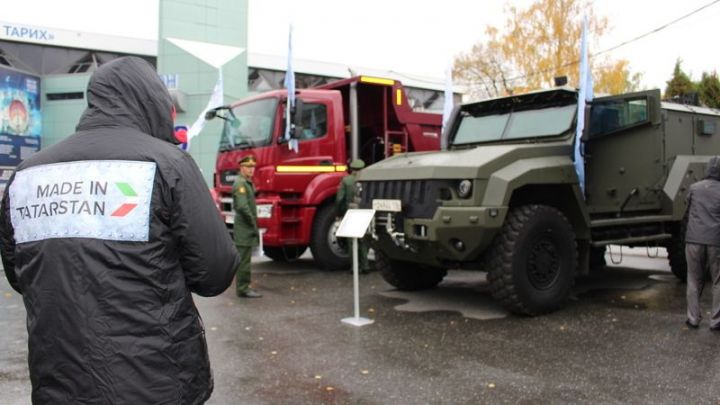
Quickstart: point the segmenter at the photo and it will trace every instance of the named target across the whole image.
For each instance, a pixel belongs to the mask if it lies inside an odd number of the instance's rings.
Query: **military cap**
[[[359,170],[364,168],[365,166],[365,162],[361,159],[356,159],[350,162],[350,168],[354,170]]]
[[[256,159],[254,155],[250,154],[243,157],[238,162],[240,166],[251,167],[255,167],[256,165]]]

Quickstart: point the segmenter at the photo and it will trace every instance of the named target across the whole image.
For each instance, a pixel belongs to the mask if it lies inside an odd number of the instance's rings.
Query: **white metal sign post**
[[[365,234],[374,216],[375,210],[369,209],[349,209],[343,218],[336,232],[336,237],[352,238],[353,271],[354,305],[354,317],[343,318],[341,321],[354,326],[362,326],[372,324],[374,321],[370,319],[360,317],[359,302],[359,280],[358,257],[358,238],[362,238]]]

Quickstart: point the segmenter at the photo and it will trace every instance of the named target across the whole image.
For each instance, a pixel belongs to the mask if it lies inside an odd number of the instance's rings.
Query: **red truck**
[[[265,255],[276,261],[296,260],[309,246],[315,260],[326,269],[349,268],[350,261],[346,245],[333,236],[337,227],[334,205],[335,194],[342,177],[346,175],[348,162],[355,158],[362,158],[368,165],[398,153],[440,149],[441,114],[415,112],[411,109],[404,89],[399,81],[366,76],[358,76],[296,91],[296,106],[290,111],[291,137],[297,140],[298,151],[291,150],[285,136],[287,105],[287,90],[278,90],[264,93],[209,111],[206,119],[218,117],[224,120],[214,179],[214,186],[226,224],[232,228],[234,216],[232,205],[232,186],[237,173],[237,161],[251,152],[258,159],[254,180],[257,196],[258,227],[264,229],[263,246]]]

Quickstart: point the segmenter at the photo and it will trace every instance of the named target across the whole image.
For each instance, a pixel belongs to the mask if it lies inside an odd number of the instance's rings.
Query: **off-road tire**
[[[558,210],[552,207],[543,205],[527,205],[514,208],[510,211],[500,232],[494,240],[488,255],[488,277],[493,297],[513,313],[532,316],[551,312],[561,307],[567,300],[574,284],[577,265],[577,247],[574,232],[566,217]]]
[[[687,225],[687,218],[684,219],[671,227],[671,233],[672,236],[664,245],[667,251],[669,265],[672,272],[680,281],[685,282],[687,279],[687,263],[685,253],[685,236]]]
[[[346,244],[341,243],[335,236],[336,220],[335,210],[333,205],[325,205],[318,210],[315,216],[313,223],[310,248],[314,259],[320,266],[326,270],[338,270],[349,269],[351,265],[351,256]]]
[[[307,247],[305,246],[272,246],[274,247],[264,246],[263,251],[264,255],[276,262],[291,262],[297,259],[306,251]]]
[[[448,273],[446,269],[427,266],[411,262],[392,260],[379,250],[375,250],[375,266],[385,281],[400,290],[409,291],[423,290],[432,288],[438,285]]]

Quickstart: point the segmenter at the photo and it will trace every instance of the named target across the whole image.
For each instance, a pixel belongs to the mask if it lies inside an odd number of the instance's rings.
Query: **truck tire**
[[[274,247],[264,246],[263,251],[264,255],[276,262],[290,262],[295,260],[301,256],[305,252],[307,248],[306,246],[278,246],[280,247],[272,246]]]
[[[665,245],[667,252],[669,265],[672,272],[680,281],[685,282],[687,278],[687,264],[685,254],[685,235],[687,223],[687,218],[685,218],[676,225],[674,225],[671,231],[672,238],[667,241]]]
[[[347,244],[335,237],[335,233],[339,224],[336,220],[334,205],[325,205],[319,209],[315,216],[313,223],[310,248],[314,259],[321,267],[327,270],[336,270],[349,269],[351,265],[351,259]]]
[[[416,263],[392,260],[383,253],[376,249],[375,254],[375,266],[385,281],[400,290],[409,291],[414,291],[432,288],[438,285],[447,274],[447,270],[445,269],[421,265]]]
[[[570,295],[574,282],[577,264],[577,250],[574,232],[566,217],[559,211],[553,207],[541,205],[526,205],[511,209],[500,232],[495,238],[488,257],[489,270],[488,277],[493,297],[503,304],[512,313],[532,316],[551,312],[561,307]]]

